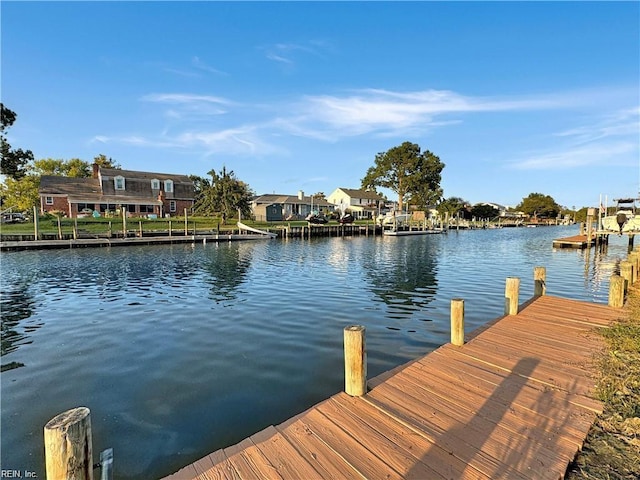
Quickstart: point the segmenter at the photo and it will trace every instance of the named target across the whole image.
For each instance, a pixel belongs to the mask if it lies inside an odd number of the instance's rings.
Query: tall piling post
[[[367,363],[366,356],[365,326],[353,325],[344,328],[344,346],[345,368],[345,392],[351,396],[363,396],[366,392]]]
[[[459,298],[451,299],[451,342],[453,345],[460,346],[464,345],[464,300]]]

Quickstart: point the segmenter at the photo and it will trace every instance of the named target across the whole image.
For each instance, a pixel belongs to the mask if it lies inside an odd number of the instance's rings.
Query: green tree
[[[362,181],[362,188],[373,188],[380,187],[387,188],[395,192],[398,196],[399,209],[402,210],[404,203],[409,196],[419,199],[422,207],[441,199],[442,191],[440,187],[441,175],[444,165],[437,156],[427,150],[421,152],[419,145],[404,141],[402,145],[391,148],[386,152],[378,153],[375,158],[375,164],[367,170],[366,174]]]
[[[492,219],[498,216],[499,212],[496,208],[490,205],[484,204],[478,204],[474,205],[471,209],[471,215],[479,219]]]
[[[30,150],[12,149],[5,136],[5,131],[15,122],[17,115],[12,111],[4,106],[4,104],[0,103],[0,115],[1,119],[0,132],[0,152],[1,156],[0,165],[0,173],[10,178],[19,179],[26,175],[28,163],[34,159],[33,154]]]
[[[517,206],[517,209],[522,211],[529,216],[535,217],[556,218],[561,209],[561,208],[551,196],[538,193],[531,193],[528,197],[524,198],[521,203]]]
[[[48,159],[34,160],[32,171],[38,175],[51,175],[72,177],[81,178],[89,178],[92,174],[92,169],[88,162],[75,158],[68,160],[46,158]]]
[[[458,213],[465,210],[468,205],[468,202],[460,197],[453,196],[443,200],[437,205],[437,210],[442,217],[448,215],[449,218],[455,217]]]
[[[93,158],[94,162],[93,163],[98,165],[99,167],[104,168],[121,169],[121,166],[111,158],[103,154],[100,154]]]
[[[228,218],[234,217],[239,209],[244,218],[250,217],[251,213],[251,206],[252,192],[247,184],[237,179],[233,171],[228,171],[223,167],[219,174],[213,169],[207,173],[211,176],[211,182],[205,179],[196,185],[196,189],[200,188],[201,192],[194,205],[194,212],[199,215],[204,215],[208,216],[221,215],[224,221]]]
[[[2,200],[3,209],[12,207],[18,211],[31,211],[33,207],[38,205],[39,201],[39,195],[38,191],[40,183],[40,175],[27,174],[17,179],[10,177],[5,178],[4,182],[0,184],[0,196]]]

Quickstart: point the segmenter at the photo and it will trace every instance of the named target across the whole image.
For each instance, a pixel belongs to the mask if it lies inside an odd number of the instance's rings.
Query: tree
[[[235,178],[233,170],[228,172],[224,166],[219,174],[213,169],[207,173],[212,177],[210,184],[207,179],[196,178],[201,180],[196,185],[196,189],[200,188],[201,192],[194,205],[194,210],[195,214],[212,216],[218,214],[222,216],[223,220],[234,216],[239,208],[243,217],[249,217],[251,214],[251,205],[252,193],[247,184]]]
[[[403,204],[409,196],[419,199],[423,207],[440,199],[442,192],[440,187],[441,173],[445,165],[431,152],[427,150],[421,153],[419,145],[404,141],[402,145],[394,147],[385,152],[376,154],[375,165],[367,170],[366,174],[362,181],[362,188],[374,188],[379,187],[388,188],[395,192],[398,196],[399,209],[402,210]]]
[[[517,209],[522,211],[529,216],[537,217],[556,218],[561,209],[560,207],[551,196],[538,193],[531,193],[528,197],[524,198],[522,202],[517,207]]]
[[[12,207],[16,210],[21,211],[31,211],[34,206],[38,205],[39,199],[39,195],[38,191],[40,183],[40,176],[36,175],[27,174],[18,179],[10,177],[5,178],[4,182],[0,184],[0,196],[2,200],[3,209]]]
[[[468,202],[460,197],[449,197],[448,199],[444,199],[438,204],[437,209],[440,215],[444,216],[447,215],[451,218],[456,216],[460,212],[466,209]]]
[[[492,219],[499,215],[499,210],[494,207],[490,205],[484,204],[479,204],[474,205],[471,209],[471,215],[479,219]]]
[[[11,126],[15,122],[17,115],[12,111],[4,106],[4,104],[0,103],[1,126],[0,127],[0,152],[1,156],[0,167],[0,173],[6,176],[17,180],[23,177],[26,173],[28,163],[33,160],[33,153],[29,150],[24,151],[21,149],[12,149],[4,134],[5,130]]]
[[[93,163],[98,165],[99,167],[104,168],[121,169],[121,166],[111,158],[107,158],[107,156],[103,154],[100,154],[93,158],[95,159]]]
[[[92,169],[88,162],[76,158],[68,160],[46,158],[33,161],[33,172],[39,176],[46,175],[51,175],[72,177],[79,178],[89,178],[92,174]]]

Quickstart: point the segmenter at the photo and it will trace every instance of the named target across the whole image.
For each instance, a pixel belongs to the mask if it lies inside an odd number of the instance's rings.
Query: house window
[[[117,176],[115,177],[114,178],[114,184],[115,190],[125,190],[125,178],[122,176]]]
[[[173,191],[173,181],[171,180],[165,180],[164,183],[164,188],[165,192],[170,193],[174,192]]]
[[[141,205],[139,206],[140,210],[140,213],[153,213],[154,211],[154,205]]]
[[[175,200],[171,200],[169,206],[169,211],[172,212],[176,212],[176,202]]]
[[[152,190],[159,190],[160,188],[160,181],[157,179],[152,179],[151,182],[151,186]]]
[[[45,199],[45,204],[48,205],[53,205],[54,203],[53,197],[51,196],[46,196]]]

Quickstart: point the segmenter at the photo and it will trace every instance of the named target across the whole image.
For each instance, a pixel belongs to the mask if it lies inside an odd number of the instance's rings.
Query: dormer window
[[[152,179],[151,182],[151,189],[154,190],[159,190],[160,188],[160,181],[157,179]]]
[[[124,177],[119,175],[119,176],[114,177],[114,184],[115,190],[125,190],[125,179]]]
[[[174,185],[172,180],[168,179],[164,181],[164,189],[166,193],[172,193]]]

